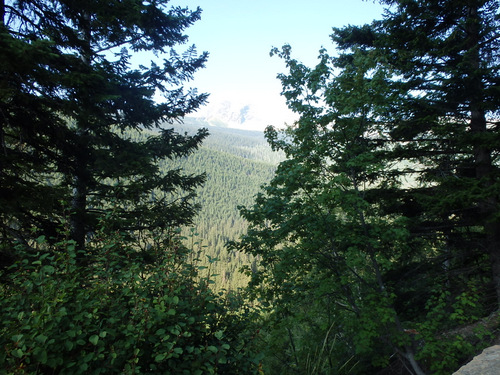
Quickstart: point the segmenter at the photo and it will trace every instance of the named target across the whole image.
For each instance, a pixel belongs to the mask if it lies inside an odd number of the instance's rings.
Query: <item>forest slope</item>
[[[243,285],[245,280],[237,271],[242,265],[251,263],[249,256],[241,253],[229,253],[224,247],[227,241],[236,239],[246,231],[247,223],[239,214],[238,205],[251,205],[261,185],[271,180],[278,162],[283,159],[283,154],[273,152],[264,137],[262,132],[209,126],[206,122],[193,118],[186,118],[183,124],[173,124],[175,131],[193,133],[201,127],[207,127],[210,134],[203,143],[202,147],[193,154],[181,160],[162,165],[165,169],[179,167],[189,174],[206,173],[206,182],[197,192],[196,202],[202,207],[194,220],[193,228],[184,228],[183,233],[187,238],[187,244],[201,250],[200,257],[202,264],[208,265],[208,259],[217,259],[220,261],[210,264],[210,272],[220,276],[214,278],[216,288],[234,289]]]

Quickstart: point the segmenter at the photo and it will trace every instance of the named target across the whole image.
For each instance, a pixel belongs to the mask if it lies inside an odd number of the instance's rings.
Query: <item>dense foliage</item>
[[[498,116],[500,107],[499,82],[499,4],[495,1],[390,1],[384,19],[365,26],[335,29],[332,38],[339,48],[337,57],[320,50],[318,65],[310,68],[293,59],[289,45],[271,52],[285,61],[290,73],[279,75],[288,104],[301,118],[282,133],[270,127],[266,135],[274,149],[284,151],[287,157],[278,167],[275,177],[257,198],[254,205],[241,211],[251,224],[250,230],[234,248],[261,258],[259,269],[251,272],[253,293],[269,304],[266,364],[272,373],[366,374],[385,368],[412,374],[448,374],[491,338],[484,329],[464,336],[452,330],[488,315],[499,308],[499,242]]]
[[[248,330],[251,316],[249,310],[238,310],[239,302],[219,297],[210,291],[208,278],[199,279],[197,263],[190,261],[191,249],[185,248],[175,236],[159,237],[141,249],[135,248],[122,238],[125,234],[111,231],[104,219],[96,236],[88,246],[93,255],[93,262],[84,269],[77,266],[75,242],[70,240],[50,245],[42,236],[35,241],[36,254],[20,245],[16,249],[24,259],[16,264],[0,288],[2,329],[0,337],[2,372],[9,374],[24,374],[47,373],[70,374],[249,374],[258,372],[253,337],[255,333]]]
[[[258,363],[250,312],[238,299],[214,294],[209,287],[213,281],[197,272],[201,267],[191,248],[184,246],[175,229],[191,222],[197,207],[194,201],[195,191],[205,179],[204,173],[190,174],[164,161],[186,157],[196,150],[208,133],[203,129],[190,136],[161,126],[198,108],[207,98],[193,90],[185,92],[183,86],[205,62],[207,53],[198,56],[193,45],[179,56],[173,49],[160,65],[153,62],[148,66],[132,66],[130,52],[148,51],[161,57],[174,45],[187,41],[183,31],[200,17],[200,9],[192,11],[178,7],[167,10],[167,1],[3,1],[0,5],[0,143],[0,223],[1,227],[0,310],[0,361],[3,374],[59,373],[63,374],[140,373],[175,374],[258,373]],[[164,99],[155,101],[160,93]],[[146,132],[156,127],[156,133]]]
[[[66,202],[71,208],[71,236],[83,250],[87,234],[94,230],[98,218],[110,209],[109,203],[115,200],[117,227],[138,231],[188,223],[196,208],[191,205],[192,189],[202,184],[203,176],[186,176],[176,169],[161,175],[156,161],[188,155],[197,148],[206,134],[206,130],[187,137],[168,129],[139,143],[122,135],[124,131],[158,127],[161,123],[184,116],[202,105],[208,95],[191,90],[185,92],[183,86],[206,61],[207,53],[198,56],[193,45],[180,54],[171,48],[186,41],[183,31],[200,17],[200,9],[192,11],[178,7],[167,9],[167,1],[84,1],[35,1],[6,1],[1,3],[1,77],[2,81],[1,114],[2,147],[0,185],[2,240],[7,245],[30,238],[32,230],[54,237],[62,209],[60,201]],[[131,53],[150,52],[164,56],[163,60],[135,66],[131,65]],[[184,191],[184,199],[172,199],[172,192],[176,196]],[[150,195],[154,190],[157,199],[151,202]],[[155,95],[164,98],[158,102],[154,100]]]
[[[0,257],[0,363],[7,374],[50,373],[73,374],[123,373],[192,374],[449,374],[481,348],[500,337],[500,224],[499,211],[500,18],[497,0],[384,0],[388,7],[383,19],[368,25],[333,29],[336,55],[321,49],[317,66],[308,67],[293,58],[290,45],[270,52],[284,60],[289,72],[279,76],[288,105],[300,118],[285,130],[267,128],[266,137],[275,154],[269,154],[256,135],[214,130],[219,136],[207,139],[207,132],[172,123],[204,104],[207,95],[182,87],[205,62],[208,54],[197,55],[194,45],[180,55],[171,48],[188,40],[183,31],[200,17],[200,9],[167,8],[168,1],[7,1],[0,2]],[[225,293],[244,282],[233,271],[244,261],[244,276],[250,280],[249,303],[236,293]],[[131,53],[150,52],[163,58],[170,48],[169,58],[133,67]],[[242,238],[230,244],[229,253],[222,252],[222,244],[238,235]],[[243,203],[240,218],[233,209]],[[193,235],[185,226],[194,222]],[[195,221],[197,207],[204,207]]]

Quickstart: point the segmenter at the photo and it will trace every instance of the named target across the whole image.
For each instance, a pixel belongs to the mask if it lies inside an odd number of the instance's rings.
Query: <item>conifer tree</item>
[[[442,258],[466,259],[461,268],[466,269],[486,254],[490,261],[497,306],[500,306],[500,242],[499,199],[498,118],[500,107],[500,95],[498,91],[500,60],[500,19],[498,2],[488,0],[430,1],[384,1],[391,6],[384,20],[363,28],[350,27],[335,30],[334,39],[341,49],[362,48],[376,52],[393,73],[392,97],[388,103],[386,120],[394,149],[392,158],[411,162],[416,167],[409,171],[420,180],[420,185],[406,195],[406,202],[412,202],[416,235],[434,238],[446,252]],[[406,203],[402,210],[410,208]]]
[[[135,374],[150,373],[257,373],[258,358],[248,351],[254,334],[246,334],[249,320],[243,319],[243,310],[228,308],[238,301],[216,297],[209,287],[210,280],[199,275],[193,249],[185,247],[171,229],[190,221],[196,207],[192,202],[193,190],[205,180],[202,174],[188,174],[177,168],[161,170],[167,160],[185,156],[196,149],[207,133],[203,129],[191,136],[163,128],[161,124],[175,121],[203,104],[207,96],[182,87],[205,62],[207,54],[198,56],[193,46],[180,55],[173,51],[160,63],[150,63],[148,67],[132,65],[132,53],[147,52],[163,56],[172,47],[186,41],[184,30],[200,17],[200,9],[192,12],[178,7],[167,10],[168,1],[138,1],[9,0],[1,2],[0,47],[0,215],[2,235],[0,261],[10,266],[0,270],[1,327],[0,332],[2,370],[7,373]],[[5,262],[4,255],[9,253],[18,258]],[[164,101],[155,102],[161,93]]]
[[[338,339],[328,350],[344,354],[325,358],[333,373],[345,368],[342,358],[359,359],[358,373],[374,372],[374,367],[390,365],[390,358],[399,358],[410,373],[450,373],[467,354],[467,342],[438,337],[443,331],[490,313],[498,307],[498,243],[498,114],[500,106],[498,84],[499,4],[493,1],[424,1],[402,0],[384,2],[390,5],[381,21],[359,27],[350,26],[335,30],[332,36],[340,54],[334,58],[321,50],[318,64],[311,69],[292,58],[290,46],[272,51],[284,59],[290,74],[279,75],[288,106],[300,115],[300,119],[282,133],[270,128],[266,133],[272,146],[285,152],[288,159],[280,164],[274,179],[257,198],[253,207],[242,210],[242,215],[252,223],[248,234],[235,246],[261,258],[260,268],[251,272],[255,292],[270,301],[277,326],[288,323],[288,343],[291,354],[285,361],[293,360],[299,367],[301,355],[316,350],[311,344],[293,340],[294,332],[306,324],[299,313],[302,309],[315,312],[316,325],[331,320]],[[435,363],[437,351],[452,354],[454,359],[438,368]],[[329,332],[325,329],[317,350],[326,345]]]
[[[197,109],[206,100],[206,94],[199,94],[194,90],[184,90],[183,86],[206,61],[207,53],[197,55],[194,45],[179,55],[172,47],[186,42],[185,29],[200,18],[201,9],[192,11],[178,7],[167,9],[168,1],[25,1],[2,1],[1,46],[1,165],[2,233],[3,239],[25,240],[33,228],[53,234],[59,217],[65,208],[70,215],[71,235],[80,248],[84,248],[86,234],[93,230],[96,216],[112,208],[117,214],[119,228],[125,230],[159,229],[190,222],[195,208],[190,200],[194,188],[203,181],[203,176],[189,176],[176,169],[161,175],[156,161],[184,156],[196,149],[207,133],[203,129],[193,136],[178,134],[172,129],[159,128],[163,123],[170,123]],[[148,62],[132,65],[132,55],[148,51],[159,57]],[[146,140],[136,141],[130,132],[156,128],[160,131]],[[154,191],[156,200],[150,199]]]

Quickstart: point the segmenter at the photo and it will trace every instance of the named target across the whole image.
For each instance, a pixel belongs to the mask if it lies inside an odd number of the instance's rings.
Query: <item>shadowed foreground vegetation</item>
[[[290,45],[272,49],[271,55],[282,59],[288,73],[279,74],[287,104],[299,118],[285,129],[266,128],[267,146],[258,133],[212,128],[213,136],[192,115],[209,97],[183,87],[205,63],[209,55],[186,45],[185,30],[200,18],[202,11],[169,6],[168,1],[2,1],[0,27],[0,365],[6,374],[376,374],[449,375],[484,347],[499,341],[500,271],[500,121],[500,4],[493,0],[380,0],[388,7],[382,18],[367,25],[336,28],[331,32],[335,53],[320,49],[316,66],[308,67],[295,59]],[[153,62],[135,68],[130,61],[135,52],[152,53]]]

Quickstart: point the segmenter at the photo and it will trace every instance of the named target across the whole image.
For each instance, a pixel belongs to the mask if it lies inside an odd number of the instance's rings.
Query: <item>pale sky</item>
[[[269,53],[272,47],[280,47],[285,44],[292,45],[292,56],[310,66],[314,65],[320,48],[325,47],[330,53],[334,53],[334,47],[329,37],[332,27],[364,24],[380,18],[383,10],[382,6],[372,0],[183,0],[172,0],[169,4],[185,6],[195,10],[198,5],[203,9],[202,18],[185,31],[189,38],[188,45],[195,44],[199,52],[208,51],[210,55],[206,67],[196,73],[194,80],[186,86],[197,88],[201,92],[210,93],[209,104],[194,116],[202,115],[216,111],[221,102],[229,101],[234,109],[249,104],[256,121],[247,126],[261,130],[268,125],[282,126],[285,121],[289,121],[293,118],[285,105],[285,100],[280,96],[281,85],[276,75],[281,72],[286,73],[285,63],[276,56],[270,58]]]

